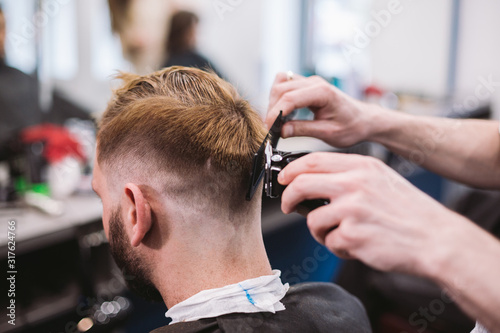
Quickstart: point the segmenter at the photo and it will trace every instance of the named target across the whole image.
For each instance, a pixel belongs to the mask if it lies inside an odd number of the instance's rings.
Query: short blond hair
[[[234,87],[214,74],[194,68],[170,67],[144,76],[122,73],[117,77],[123,80],[123,85],[116,91],[101,119],[97,136],[99,164],[110,169],[130,160],[152,176],[158,173],[171,172],[185,179],[192,191],[201,191],[211,195],[214,200],[228,199],[230,209],[237,209],[244,201],[253,154],[257,151],[266,134],[266,130],[260,117],[247,101],[240,97]],[[211,190],[202,191],[204,186],[211,186]],[[219,193],[213,193],[214,186],[219,189]]]

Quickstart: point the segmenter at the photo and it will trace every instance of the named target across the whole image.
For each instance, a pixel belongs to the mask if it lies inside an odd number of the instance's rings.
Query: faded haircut
[[[168,195],[179,196],[193,202],[210,200],[217,209],[225,207],[234,213],[244,205],[250,169],[252,165],[252,157],[264,139],[266,130],[257,112],[240,96],[232,85],[212,73],[193,68],[171,67],[143,76],[121,72],[117,77],[123,81],[123,85],[114,91],[114,95],[101,119],[97,136],[98,150],[98,162],[109,174],[116,173],[123,175],[133,172],[139,172],[160,182]],[[177,181],[165,176],[174,174]]]

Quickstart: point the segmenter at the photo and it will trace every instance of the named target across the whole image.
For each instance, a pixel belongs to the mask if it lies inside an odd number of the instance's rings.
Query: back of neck
[[[221,234],[216,240],[209,236],[195,240],[199,243],[193,245],[194,241],[184,241],[169,244],[162,253],[153,275],[153,281],[161,294],[168,308],[204,290],[217,288],[265,275],[272,275],[272,270],[265,249],[259,224],[254,230],[247,230],[245,234],[237,237]]]

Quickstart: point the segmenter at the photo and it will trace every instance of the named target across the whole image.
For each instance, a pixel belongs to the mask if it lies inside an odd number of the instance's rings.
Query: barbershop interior
[[[164,327],[173,327],[165,301],[149,301],[130,290],[128,283],[136,278],[115,262],[110,247],[107,222],[111,213],[94,183],[99,122],[121,85],[117,76],[121,72],[144,76],[174,65],[202,69],[227,81],[264,121],[269,110],[271,92],[278,78],[290,84],[313,76],[351,98],[395,111],[397,115],[459,119],[498,120],[500,116],[500,43],[498,38],[500,2],[493,0],[182,0],[1,0],[0,27],[0,174],[1,266],[7,278],[3,278],[0,332],[96,332],[125,333],[148,332]],[[266,182],[256,185],[254,198],[262,196],[261,231],[265,253],[273,270],[280,270],[281,287],[320,282],[343,289],[366,313],[366,331],[350,325],[346,318],[343,329],[310,326],[311,332],[450,333],[472,332],[477,320],[449,295],[443,285],[423,276],[373,267],[363,259],[342,257],[314,236],[306,213],[283,214],[280,195],[268,195],[273,179],[267,166],[277,161],[266,154],[260,179],[248,174],[248,180]],[[462,184],[425,168],[425,160],[447,136],[436,132],[418,143],[413,153],[404,157],[378,142],[363,141],[339,147],[311,136],[282,137],[274,148],[283,152],[333,152],[377,159],[440,205],[470,220],[495,237],[500,237],[500,192]],[[251,322],[238,328],[178,330],[174,332],[291,332],[278,324],[272,329]],[[294,120],[313,121],[315,108],[297,104],[291,116]],[[192,270],[184,285],[206,278],[214,270]],[[326,308],[307,314],[308,319],[336,316]],[[201,307],[218,317],[219,306],[205,300]],[[181,258],[172,246],[162,254],[165,261]],[[322,309],[309,296],[304,299],[303,307]],[[138,255],[134,264],[141,267],[148,256]],[[177,267],[190,267],[192,259],[177,263]],[[341,298],[337,310],[351,308]],[[200,195],[192,194],[194,206]],[[168,290],[168,277],[161,287]],[[422,204],[417,211],[431,209]],[[182,238],[173,241],[184,247]],[[244,289],[252,306],[251,295]],[[393,187],[389,180],[383,187]],[[175,277],[175,270],[165,275]],[[322,205],[336,204],[323,200]]]

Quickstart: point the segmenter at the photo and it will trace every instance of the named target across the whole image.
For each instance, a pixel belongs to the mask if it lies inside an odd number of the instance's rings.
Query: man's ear
[[[132,226],[132,235],[130,239],[132,247],[138,247],[151,228],[152,227],[151,208],[144,196],[144,194],[138,186],[132,183],[127,183],[124,189],[125,193],[122,199],[122,208],[126,215],[124,222]]]

